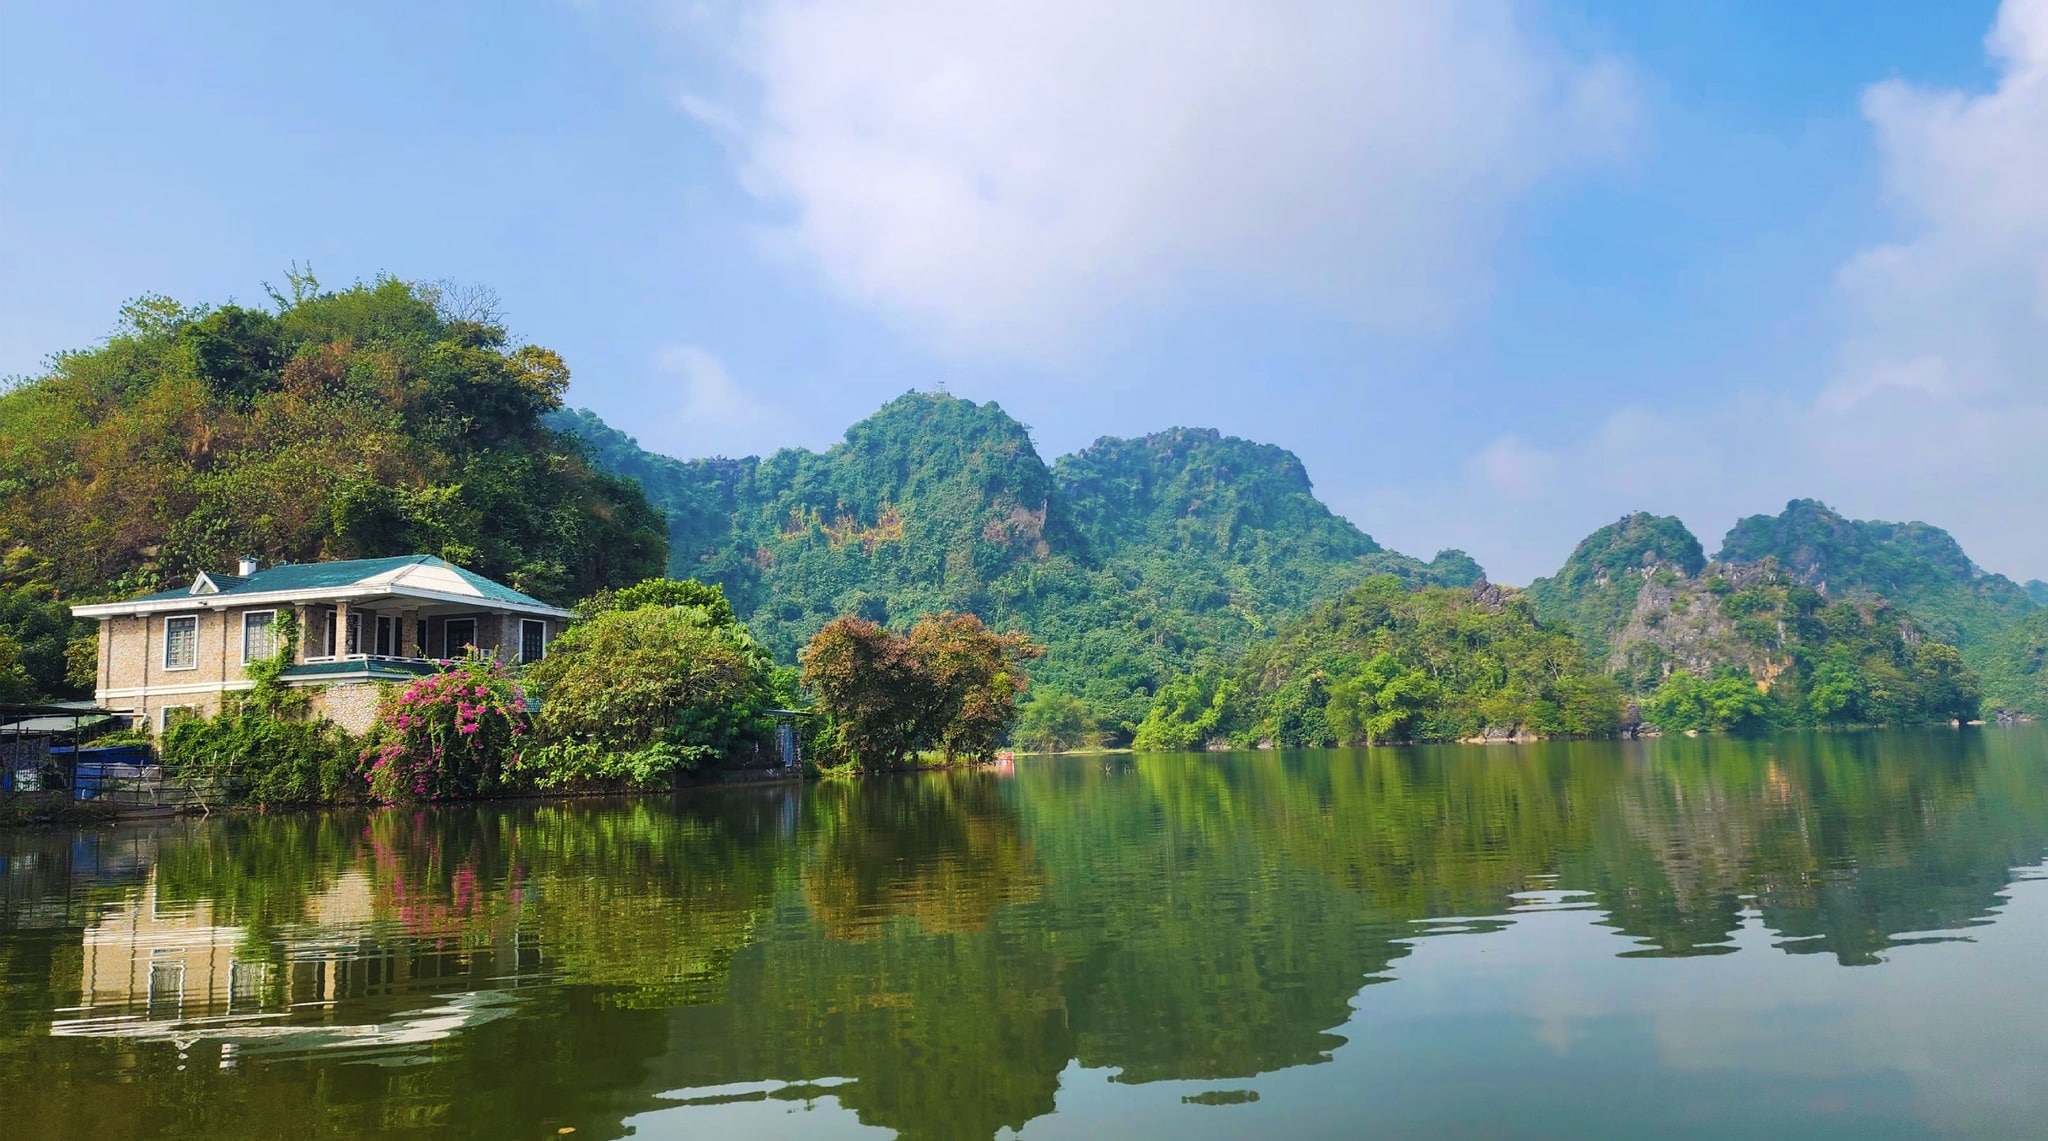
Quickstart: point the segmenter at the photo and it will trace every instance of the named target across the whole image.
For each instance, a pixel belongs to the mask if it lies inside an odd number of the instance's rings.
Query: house
[[[537,660],[573,615],[434,556],[413,556],[258,567],[254,559],[243,559],[235,575],[202,573],[189,586],[112,603],[75,606],[73,614],[100,620],[96,705],[125,711],[158,731],[179,710],[208,715],[217,712],[224,692],[252,687],[245,666],[276,654],[279,615],[295,616],[302,637],[294,661],[283,674],[285,684],[310,688],[314,709],[352,732],[363,732],[374,722],[380,682],[402,682],[434,671],[473,648],[511,664]]]

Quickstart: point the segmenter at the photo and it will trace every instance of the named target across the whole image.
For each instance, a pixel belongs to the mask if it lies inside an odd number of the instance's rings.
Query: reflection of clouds
[[[349,1060],[385,1064],[425,1064],[432,1060],[428,1054],[414,1050],[511,1013],[517,996],[498,991],[474,991],[455,994],[439,1005],[400,1013],[385,1022],[351,1024],[292,1024],[290,1011],[240,1016],[203,1016],[187,1019],[161,1020],[133,1014],[55,1021],[49,1030],[53,1036],[110,1038],[174,1043],[181,1051],[202,1040],[222,1043],[224,1065],[229,1057],[300,1058],[337,1051],[349,1051]]]
[[[1471,1021],[1506,1039],[1521,1019],[1532,1042],[1552,1054],[1569,1055],[1598,1030],[1647,1039],[1657,1067],[1693,1081],[1717,1074],[1809,1082],[1816,1113],[1843,1088],[1872,1080],[1896,1084],[1927,1127],[1974,1136],[2036,1135],[2039,1074],[2048,1071],[2048,1044],[2037,1030],[2048,1023],[2048,994],[2035,985],[2048,935],[2048,882],[2026,878],[2015,884],[1997,924],[1976,930],[1970,940],[1891,948],[1876,968],[1848,970],[1823,957],[1782,954],[1755,910],[1745,911],[1734,941],[1743,954],[1682,959],[1624,960],[1613,958],[1614,934],[1579,917],[1547,912],[1519,915],[1504,933],[1472,939],[1422,939],[1395,969],[1400,986],[1367,988],[1358,996],[1359,1019],[1400,1032],[1402,1019]],[[1599,1081],[1598,1058],[1589,1060],[1588,1082]]]

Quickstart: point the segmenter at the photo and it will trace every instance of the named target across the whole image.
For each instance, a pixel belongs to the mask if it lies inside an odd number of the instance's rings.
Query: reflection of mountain
[[[2048,838],[2048,782],[2040,732],[1946,732],[1615,743],[1081,759],[1020,765],[1009,778],[979,772],[712,793],[681,800],[261,818],[161,829],[154,841],[97,849],[7,836],[0,952],[0,1077],[32,1126],[82,1117],[110,1137],[151,1131],[136,1123],[177,1121],[175,1132],[255,1137],[333,1132],[500,1136],[573,1125],[581,1136],[619,1136],[629,1116],[677,1103],[663,1091],[733,1091],[785,1100],[830,1095],[865,1122],[919,1137],[988,1136],[1047,1114],[1073,1065],[1112,1070],[1118,1083],[1243,1078],[1326,1061],[1349,1039],[1383,1046],[1351,1012],[1361,985],[1400,980],[1417,942],[1461,930],[1506,949],[1533,892],[1598,908],[1614,955],[1727,954],[1744,926],[1766,930],[1781,949],[1867,964],[1895,946],[1991,921],[2015,867],[2037,864]]]

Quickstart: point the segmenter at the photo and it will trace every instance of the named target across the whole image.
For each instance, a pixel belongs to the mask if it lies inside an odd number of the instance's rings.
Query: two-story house
[[[301,633],[298,651],[282,678],[288,685],[310,687],[315,710],[355,733],[367,730],[375,719],[379,682],[411,680],[474,648],[510,664],[537,660],[573,614],[433,556],[414,556],[259,567],[245,558],[234,575],[203,573],[186,587],[112,603],[76,606],[73,613],[100,620],[97,705],[127,711],[159,732],[173,712],[184,710],[209,715],[219,710],[223,692],[251,687],[245,666],[276,655],[280,617],[292,615]]]

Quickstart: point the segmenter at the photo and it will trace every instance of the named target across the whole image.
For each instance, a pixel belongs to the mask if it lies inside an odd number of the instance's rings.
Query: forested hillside
[[[233,566],[238,555],[299,561],[423,552],[444,557],[548,600],[562,602],[659,573],[666,562],[665,528],[635,485],[592,467],[579,443],[541,422],[559,403],[570,373],[555,352],[535,346],[512,348],[487,311],[464,313],[437,289],[388,279],[331,292],[300,275],[267,307],[195,306],[149,297],[126,306],[119,329],[100,346],[57,355],[43,375],[17,381],[0,398],[0,689],[64,693],[69,602],[124,596]],[[90,677],[90,642],[73,648],[73,673]]]
[[[1802,585],[1823,587],[1834,597],[1867,592],[1908,610],[1929,637],[1958,646],[1971,659],[1981,661],[1981,651],[2038,605],[2025,589],[2004,576],[1980,570],[1948,532],[1926,523],[1849,520],[1815,499],[1792,500],[1778,516],[1757,515],[1741,519],[1725,538],[1717,558],[1724,562],[1754,562],[1770,556]]]
[[[1694,728],[1756,724],[1801,725],[1895,723],[1973,716],[1980,682],[1954,645],[1966,632],[1975,636],[1973,665],[1983,670],[2003,636],[2032,605],[2010,581],[1978,571],[1948,534],[1926,525],[1847,521],[1817,502],[1801,499],[1780,516],[1745,518],[1728,536],[1720,559],[1707,564],[1698,543],[1676,518],[1635,514],[1592,533],[1557,573],[1530,588],[1542,618],[1572,628],[1649,715]],[[1981,682],[1993,704],[2009,704],[2023,686],[2016,668],[1997,674],[1986,668]]]
[[[1228,668],[1184,674],[1165,685],[1137,734],[1140,748],[1185,749],[1217,741],[1295,747],[1464,738],[1611,734],[1621,719],[1617,687],[1587,660],[1570,634],[1540,624],[1525,593],[1499,586],[1410,588],[1392,575],[1371,578],[1249,650]]]
[[[1482,577],[1477,565],[1457,551],[1427,563],[1390,552],[1318,502],[1299,459],[1281,449],[1196,430],[1175,430],[1136,440],[1105,439],[1049,467],[1038,455],[1025,428],[997,406],[934,393],[911,393],[888,404],[824,453],[788,448],[764,459],[678,460],[651,454],[589,412],[559,413],[553,423],[581,434],[606,469],[635,478],[670,519],[671,572],[721,584],[759,637],[785,659],[830,618],[846,613],[901,627],[921,614],[947,608],[976,612],[998,626],[1026,629],[1050,648],[1034,672],[1039,691],[1076,695],[1112,733],[1136,726],[1160,682],[1178,671],[1218,664],[1307,609],[1376,573],[1393,572],[1409,583],[1470,583]]]
[[[1594,662],[1605,662],[1614,650],[1614,639],[1628,619],[1647,574],[1666,568],[1685,576],[1697,575],[1707,561],[1700,543],[1678,518],[1638,512],[1597,530],[1580,542],[1556,575],[1537,579],[1529,588],[1529,595],[1543,621],[1561,625],[1577,636]]]

